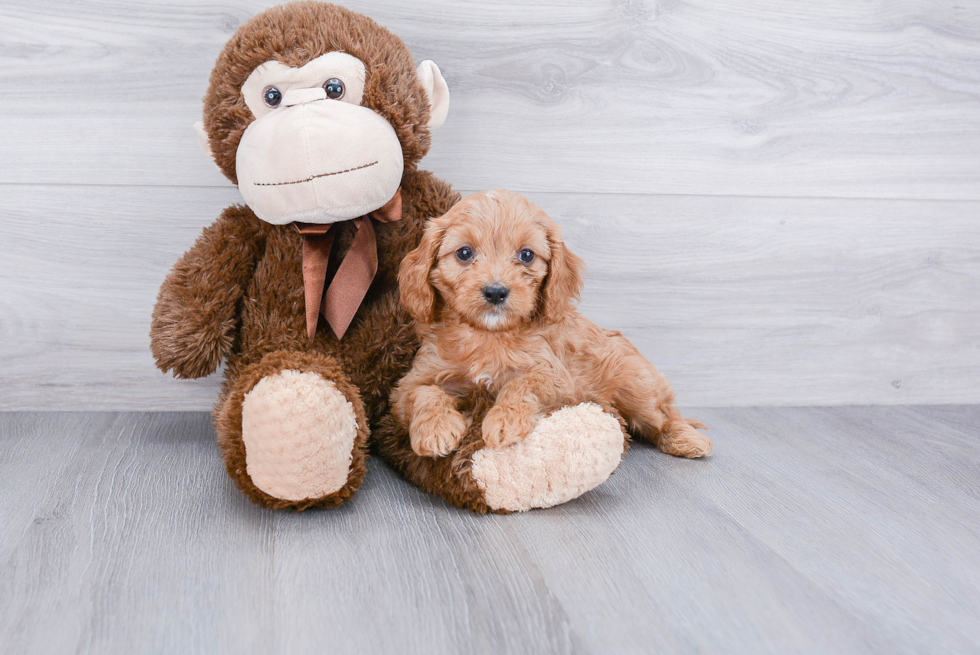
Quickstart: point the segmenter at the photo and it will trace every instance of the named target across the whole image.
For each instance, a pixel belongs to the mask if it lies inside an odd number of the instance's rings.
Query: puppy
[[[556,225],[542,210],[518,194],[500,190],[474,194],[455,205],[448,213],[429,222],[419,247],[404,258],[398,276],[402,303],[416,320],[421,345],[411,370],[399,383],[392,394],[394,416],[408,427],[412,448],[418,455],[440,457],[456,450],[469,427],[454,398],[473,386],[482,386],[495,395],[495,404],[484,417],[481,434],[487,447],[498,448],[521,441],[543,416],[566,405],[592,401],[623,416],[631,432],[654,443],[666,454],[693,458],[709,455],[712,442],[695,429],[703,424],[682,418],[674,405],[671,386],[621,333],[600,328],[579,314],[574,306],[582,285],[583,261],[567,249]]]

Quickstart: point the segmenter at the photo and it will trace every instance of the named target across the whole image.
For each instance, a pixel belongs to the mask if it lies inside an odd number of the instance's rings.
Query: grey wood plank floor
[[[12,653],[256,652],[563,653],[980,653],[980,406],[896,407],[690,409],[687,413],[711,424],[717,451],[708,461],[676,460],[640,443],[633,446],[618,473],[600,488],[562,507],[520,515],[480,516],[461,512],[415,490],[375,459],[356,500],[337,511],[271,512],[252,506],[234,489],[222,470],[207,413],[0,413],[0,651]]]

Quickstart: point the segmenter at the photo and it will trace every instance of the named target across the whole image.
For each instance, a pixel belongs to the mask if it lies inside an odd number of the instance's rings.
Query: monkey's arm
[[[152,352],[158,367],[164,371],[173,371],[178,378],[196,378],[209,375],[231,351],[238,329],[238,305],[253,274],[256,262],[262,250],[263,239],[259,222],[250,211],[242,207],[233,206],[226,209],[214,223],[205,229],[192,248],[179,259],[161,287],[153,313],[150,335]]]

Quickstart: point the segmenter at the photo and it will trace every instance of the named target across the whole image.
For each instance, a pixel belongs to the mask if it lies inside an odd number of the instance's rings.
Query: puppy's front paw
[[[443,457],[457,448],[467,430],[467,421],[457,410],[449,408],[416,414],[410,424],[409,431],[412,449],[417,455],[429,457]]]
[[[502,448],[521,441],[531,432],[536,423],[536,407],[526,403],[507,403],[495,405],[484,417],[482,425],[482,435],[485,445],[491,448]]]

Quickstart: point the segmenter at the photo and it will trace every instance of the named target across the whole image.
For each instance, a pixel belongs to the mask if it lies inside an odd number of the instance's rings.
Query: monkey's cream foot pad
[[[357,422],[353,406],[333,383],[314,373],[286,370],[261,379],[245,397],[243,404],[242,435],[246,451],[247,472],[256,487],[274,497],[292,501],[323,497],[341,489],[347,481],[352,459],[352,451],[357,431]]]
[[[596,487],[607,479],[619,465],[625,448],[625,436],[618,420],[593,403],[585,403],[571,407],[566,407],[541,420],[535,428],[522,442],[500,449],[484,448],[473,454],[471,472],[484,494],[487,504],[493,509],[516,511],[550,507],[569,501]]]

